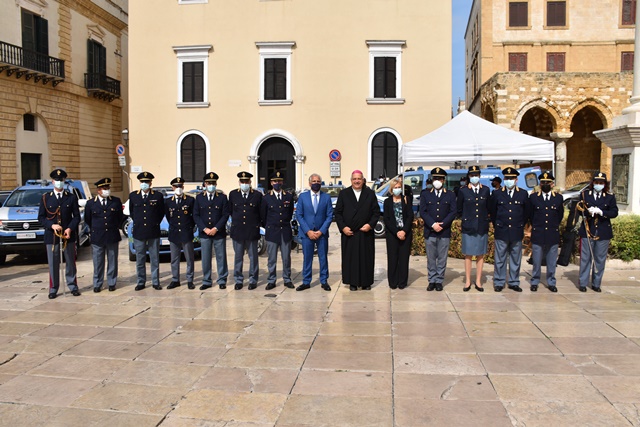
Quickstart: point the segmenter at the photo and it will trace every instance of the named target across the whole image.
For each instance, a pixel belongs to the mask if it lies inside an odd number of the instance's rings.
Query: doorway
[[[24,185],[28,179],[40,179],[42,175],[41,174],[41,159],[42,155],[35,153],[21,153],[21,184]]]
[[[257,185],[262,187],[267,191],[271,189],[269,177],[278,170],[284,175],[283,188],[287,191],[295,191],[296,176],[295,161],[294,156],[295,154],[293,146],[286,139],[279,137],[271,137],[261,144],[258,153],[258,170]]]

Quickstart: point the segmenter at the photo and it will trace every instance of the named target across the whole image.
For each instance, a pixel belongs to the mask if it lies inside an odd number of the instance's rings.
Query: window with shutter
[[[292,77],[291,79],[293,57],[292,52],[296,44],[292,41],[282,41],[280,42],[256,42],[260,57],[259,92],[258,104],[266,106],[269,105],[288,105],[292,104]]]
[[[209,53],[212,49],[212,45],[198,45],[194,46],[174,46],[173,48],[177,55],[178,64],[177,108],[205,108],[209,106],[208,95],[208,65]]]
[[[374,62],[375,75],[374,78],[374,98],[396,98],[396,57],[375,57]]]
[[[190,134],[183,138],[180,149],[181,169],[181,176],[188,182],[199,182],[201,178],[206,172],[206,145],[204,140],[200,135],[194,134]]]
[[[23,56],[23,65],[27,68],[47,73],[49,72],[49,62],[47,57],[49,53],[48,44],[48,22],[47,20],[24,9],[21,9],[21,25]]]
[[[636,5],[636,0],[622,0],[622,25],[635,25]]]
[[[547,53],[547,72],[565,72],[565,53]]]
[[[374,136],[371,146],[371,179],[374,180],[382,175],[388,177],[397,175],[398,155],[398,141],[395,135],[390,132],[381,132]]]
[[[566,27],[566,1],[547,1],[547,27]]]
[[[633,71],[634,61],[634,52],[630,51],[632,52],[622,52],[621,55],[621,71]]]
[[[524,1],[520,1],[518,2],[509,2],[509,27],[528,27],[528,2]]]
[[[183,62],[183,93],[182,102],[203,102],[204,98],[203,93],[204,65],[203,62]]]
[[[402,49],[406,43],[404,40],[391,41],[366,41],[369,48],[369,95],[367,99],[367,103],[372,104],[402,104],[406,101],[402,98],[401,84],[402,76]]]
[[[287,59],[283,58],[266,58],[264,65],[264,100],[283,100],[287,99],[286,89],[287,87]]]
[[[527,71],[527,53],[509,53],[509,71]]]

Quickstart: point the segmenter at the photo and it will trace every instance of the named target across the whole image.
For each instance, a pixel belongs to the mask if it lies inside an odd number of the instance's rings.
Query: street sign
[[[130,169],[131,173],[141,173],[142,171],[142,166],[131,166]]]
[[[329,152],[330,161],[335,162],[339,162],[341,159],[341,154],[339,150],[335,149],[334,149]]]
[[[120,155],[119,157],[118,155],[119,166],[123,167],[126,166],[126,157],[122,155]]]
[[[330,164],[330,177],[340,177],[341,175],[341,165],[339,161],[331,161]]]
[[[116,147],[116,152],[117,156],[123,156],[125,153],[125,148],[122,144],[118,144]]]

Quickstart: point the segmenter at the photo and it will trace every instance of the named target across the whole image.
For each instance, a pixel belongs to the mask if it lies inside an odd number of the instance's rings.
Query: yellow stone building
[[[611,152],[592,132],[611,126],[613,120],[629,102],[632,86],[635,16],[636,0],[586,0],[574,1],[530,0],[474,0],[465,34],[466,56],[466,103],[468,110],[492,122],[541,138],[556,141],[556,180],[558,186],[565,187],[588,180],[596,170],[611,171]]]
[[[214,171],[220,175],[219,188],[228,191],[238,186],[237,173],[246,170],[254,174],[253,185],[268,188],[268,176],[276,169],[286,174],[285,188],[305,189],[310,173],[320,173],[326,182],[341,181],[348,185],[351,170],[361,169],[369,181],[383,174],[391,177],[398,172],[397,159],[401,145],[442,125],[451,118],[451,3],[446,1],[405,0],[401,1],[339,0],[310,1],[288,0],[174,0],[153,3],[153,14],[149,10],[149,2],[137,1],[130,3],[130,115],[129,132],[132,177],[142,170],[155,174],[154,186],[167,185],[174,176],[183,176],[192,188],[199,184],[205,172]],[[338,150],[332,160],[329,151]]]
[[[121,131],[126,125],[126,105],[123,100],[126,90],[127,24],[127,0],[0,0],[0,188],[6,190],[22,184],[28,179],[48,179],[50,170],[60,167],[66,170],[70,178],[87,180],[91,184],[97,179],[107,176],[114,178],[114,191],[122,191],[123,175],[115,153],[115,146],[121,142]]]

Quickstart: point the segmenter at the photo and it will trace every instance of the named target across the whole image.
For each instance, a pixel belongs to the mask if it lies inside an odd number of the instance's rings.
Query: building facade
[[[465,34],[466,56],[466,98],[468,110],[494,123],[541,138],[555,141],[556,151],[555,167],[557,185],[564,188],[590,179],[594,171],[601,170],[609,173],[611,168],[611,152],[592,132],[611,126],[612,120],[628,105],[633,83],[634,34],[636,0],[586,0],[574,1],[530,0],[474,0]]]
[[[167,185],[174,176],[183,176],[191,186],[199,185],[205,172],[214,171],[220,175],[218,186],[226,191],[238,186],[237,173],[244,170],[254,173],[253,185],[268,188],[268,176],[277,169],[285,174],[285,188],[305,189],[310,173],[320,173],[326,182],[341,181],[347,186],[352,169],[361,169],[369,181],[381,175],[392,176],[398,172],[398,153],[401,145],[438,127],[450,118],[451,69],[451,5],[440,1],[408,0],[399,1],[329,0],[318,2],[291,0],[174,0],[155,3],[152,15],[144,2],[131,2],[130,73],[130,130],[131,176],[144,169],[155,174],[154,186]]]
[[[107,176],[114,178],[114,191],[122,191],[123,175],[114,151],[121,140],[121,131],[126,125],[126,109],[122,98],[126,90],[127,0],[0,0],[0,147],[0,188],[6,190],[22,184],[28,179],[48,179],[50,170],[60,167],[66,170],[70,178],[87,180],[91,183],[100,178]]]

